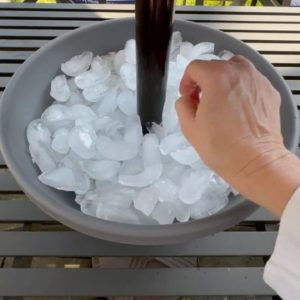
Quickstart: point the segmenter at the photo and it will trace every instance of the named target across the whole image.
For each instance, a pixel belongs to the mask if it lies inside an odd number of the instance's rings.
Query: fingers
[[[179,120],[183,133],[189,138],[189,136],[192,130],[194,121],[195,118],[198,105],[198,102],[187,96],[183,96],[177,100],[176,105],[176,109]]]
[[[201,88],[202,84],[205,79],[205,74],[207,70],[209,67],[207,63],[210,63],[206,61],[195,60],[190,63],[187,67],[182,78],[180,85],[180,93],[183,95],[190,95],[195,89],[195,87],[198,87],[201,91]]]

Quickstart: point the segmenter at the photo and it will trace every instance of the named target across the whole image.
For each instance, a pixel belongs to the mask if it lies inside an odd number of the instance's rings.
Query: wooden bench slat
[[[262,31],[279,32],[283,31],[294,32],[299,32],[299,27],[295,24],[290,24],[284,23],[279,25],[278,23],[256,23],[252,24],[244,23],[209,22],[202,21],[198,23],[206,25],[212,28],[223,30],[248,31]],[[62,29],[67,28],[71,28],[71,29],[82,26],[90,24],[97,24],[101,19],[99,21],[65,20],[10,20],[0,19],[0,27],[8,27],[12,28],[17,27],[41,27],[39,28],[46,27],[57,28],[62,27]],[[186,19],[181,15],[177,15],[176,18],[182,19]]]
[[[82,19],[111,18],[117,18],[133,16],[134,12],[129,10],[120,12],[120,10],[113,11],[104,9],[103,11],[48,11],[32,10],[34,11],[22,10],[18,11],[0,10],[0,19],[4,18],[23,19],[21,18],[32,19],[40,18],[47,19],[67,19],[71,20],[78,19]],[[278,15],[272,14],[268,15],[250,14],[233,14],[228,12],[227,14],[204,13],[200,10],[197,14],[192,10],[190,14],[185,11],[177,10],[176,15],[186,19],[200,21],[219,21],[242,22],[247,22],[251,23],[256,22],[271,22],[300,23],[300,15]]]
[[[264,54],[263,56],[267,59],[272,63],[279,64],[295,64],[299,65],[300,63],[300,54],[288,54],[290,55],[284,54]],[[33,52],[31,51],[0,51],[0,60],[18,60],[22,61],[28,58]]]
[[[300,77],[300,69],[299,67],[295,67],[292,66],[288,67],[276,67],[277,72],[282,76],[289,76],[296,77]]]
[[[8,169],[0,169],[0,191],[20,192],[21,190],[20,188],[13,177]]]
[[[286,53],[295,52],[300,52],[300,44],[296,43],[266,43],[260,42],[262,43],[257,43],[249,42],[247,44],[258,51],[281,52],[288,52]],[[43,46],[50,41],[48,40],[18,40],[0,39],[0,47],[1,49],[10,48],[39,48]],[[0,71],[2,71],[1,69],[0,67]],[[300,36],[299,39],[300,41]]]
[[[41,39],[35,40],[37,39],[30,39],[26,40],[22,39],[18,40],[10,39],[0,39],[0,47],[1,49],[6,48],[39,48],[49,42],[49,39],[39,40]],[[0,72],[1,70],[1,65],[0,67]]]
[[[239,32],[228,32],[226,33],[236,38],[247,41],[276,41],[280,43],[280,42],[289,41],[299,41],[300,39],[300,33],[279,33],[281,32],[276,33],[268,32],[269,33],[259,32],[242,32],[242,30]]]
[[[69,32],[71,30],[61,29],[62,30],[56,29],[8,29],[0,29],[0,37],[30,37],[28,38],[37,37],[56,37],[65,33]]]
[[[38,222],[53,221],[53,219],[42,211],[28,199],[24,200],[20,199],[16,200],[10,199],[12,200],[0,200],[0,222]]]
[[[300,95],[293,95],[293,97],[298,107],[299,105],[300,107]]]
[[[276,69],[281,76],[296,77],[300,77],[300,69],[299,67],[295,67],[291,66],[289,67],[276,67]],[[15,63],[6,64],[0,63],[0,74],[3,73],[14,73],[18,68],[21,64],[22,63],[18,63],[14,64]]]
[[[300,79],[298,80],[286,80],[286,81],[288,85],[292,91],[299,91],[300,89]],[[11,77],[0,77],[0,88],[4,88],[7,84],[9,81]]]
[[[82,257],[97,256],[106,257],[114,256],[118,257],[141,256],[222,256],[262,256],[271,255],[274,248],[277,232],[223,232],[207,237],[182,244],[163,246],[148,246],[122,245],[97,239],[74,231],[50,232],[43,232],[0,232],[0,256],[47,256]]]
[[[275,33],[270,32],[266,33],[262,32],[244,32],[241,30],[238,32],[228,32],[226,33],[239,39],[250,41],[292,41],[300,41],[300,33],[295,32],[293,33],[283,33],[279,32]],[[43,38],[56,37],[61,35],[70,31],[66,29],[12,29],[6,28],[8,29],[0,29],[0,38],[14,37],[18,37],[22,38],[26,37],[31,39],[36,37]]]
[[[291,90],[294,91],[299,91],[300,89],[300,77],[299,80],[286,80],[286,82]],[[7,84],[11,78],[12,77],[0,77],[0,88],[4,88]]]
[[[0,77],[0,88],[4,88],[7,84],[11,78],[12,77]]]
[[[0,63],[0,73],[14,73],[18,68],[21,64],[22,63],[16,64],[12,64],[14,63],[9,64],[6,64]]]
[[[41,11],[46,10],[57,11],[61,10],[66,11],[120,11],[134,11],[134,5],[129,5],[121,4],[123,5],[95,4],[91,4],[87,5],[83,4],[79,4],[71,6],[68,4],[40,4],[37,6],[31,3],[25,3],[19,4],[15,3],[11,4],[4,3],[0,3],[0,10],[29,10],[34,11],[36,10]],[[293,15],[300,14],[300,8],[296,7],[241,7],[237,6],[231,7],[220,7],[198,6],[177,6],[175,11],[186,12],[191,12],[198,13],[205,12],[218,13],[259,14],[276,14],[280,15],[285,14],[289,14]]]
[[[252,42],[248,43],[247,44],[258,51],[281,52],[287,52],[287,56],[289,52],[300,52],[300,44],[296,43],[277,43],[279,42],[273,43],[250,43]]]
[[[4,296],[121,296],[180,296],[184,295],[188,296],[201,295],[227,296],[242,295],[276,295],[262,280],[263,268],[212,268],[146,269],[29,269],[7,269],[0,269],[0,294]]]

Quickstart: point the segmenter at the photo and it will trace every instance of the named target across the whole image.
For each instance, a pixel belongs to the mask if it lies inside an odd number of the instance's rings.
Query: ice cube
[[[153,183],[160,178],[163,168],[158,147],[158,141],[157,137],[153,134],[148,134],[144,136],[143,147],[143,153],[144,169],[142,172],[132,175],[125,175],[119,174],[119,183],[123,185],[135,187],[145,187]]]
[[[91,108],[86,105],[82,104],[75,104],[69,107],[69,111],[71,114],[71,118],[74,120],[80,120],[88,122],[91,122],[97,119],[97,117],[95,113]]]
[[[165,136],[165,132],[163,126],[156,123],[152,123],[152,125],[148,129],[149,133],[151,133],[155,134],[159,141],[163,139]]]
[[[138,210],[140,211],[147,216],[150,216],[153,211],[158,200],[158,198],[157,191],[152,187],[148,187],[143,189],[142,189],[134,200],[134,207]]]
[[[220,192],[214,184],[210,184],[209,188],[206,191],[202,196],[200,200],[193,204],[190,208],[191,214],[191,218],[196,219],[198,219],[210,216],[217,213],[218,212],[224,208],[228,203],[228,198],[226,194],[222,191]]]
[[[100,205],[102,204],[97,201],[95,201],[88,199],[83,198],[80,202],[80,209],[84,214],[89,215],[95,217],[96,217],[96,212],[98,208],[99,204]]]
[[[152,166],[156,164],[161,164],[161,158],[159,150],[159,143],[157,138],[156,135],[152,134],[145,134],[143,138],[143,154],[144,164],[145,168],[149,166]]]
[[[81,91],[79,89],[76,85],[73,78],[68,80],[68,84],[70,88],[71,92],[71,95],[67,103],[69,105],[78,104],[82,104],[86,101],[85,100],[82,95]]]
[[[178,89],[179,84],[181,79],[176,63],[174,61],[170,61],[169,64],[168,77],[167,86],[171,86],[177,89]]]
[[[79,126],[75,126],[71,131],[69,135],[69,144],[72,150],[80,157],[84,159],[89,159],[94,157],[96,153],[96,142],[97,136],[93,127],[87,124],[83,124]]]
[[[189,174],[186,174],[183,178],[182,186],[181,187],[179,191],[179,197],[182,202],[186,204],[193,204],[198,201],[205,192],[208,187],[213,175],[214,174],[210,171],[203,173],[199,174],[199,173],[193,171]]]
[[[124,90],[119,93],[116,100],[119,108],[123,113],[129,116],[138,114],[137,113],[137,102],[136,95],[133,91],[129,90]]]
[[[99,104],[96,111],[99,118],[100,117],[106,116],[111,114],[116,110],[117,106],[116,100],[117,90],[115,89],[114,89],[108,93],[108,94],[104,96],[102,100]]]
[[[143,138],[142,128],[141,125],[140,120],[138,116],[134,116],[129,119],[126,120],[124,135],[124,141],[129,144],[130,144],[134,147],[138,147],[141,145]]]
[[[172,160],[172,162],[168,163],[165,164],[162,176],[164,179],[168,179],[170,180],[178,186],[181,184],[182,178],[187,170],[188,168],[188,167],[178,164]]]
[[[191,61],[191,59],[187,59],[187,58],[180,54],[179,54],[176,59],[176,65],[178,73],[180,73],[177,75],[181,78],[186,68]]]
[[[132,208],[125,208],[112,205],[98,205],[96,216],[101,219],[113,221],[121,223],[138,224],[140,223],[140,219],[139,216],[136,211]]]
[[[97,148],[100,153],[107,159],[111,160],[122,161],[129,160],[136,156],[139,150],[139,147],[132,147],[132,145],[123,141],[116,141],[106,136],[99,136],[97,140]]]
[[[180,201],[177,200],[172,202],[175,215],[176,220],[180,222],[187,222],[190,218],[190,206],[184,204]]]
[[[113,140],[106,136],[102,136],[102,135],[98,137],[97,146],[98,151],[106,158],[112,160],[122,161],[129,160],[135,157],[138,153],[142,139],[142,131],[138,116],[129,120],[125,126],[124,135],[124,140]]]
[[[56,165],[55,158],[50,149],[44,144],[38,141],[34,141],[30,143],[29,147],[29,151],[32,158],[33,163],[36,163],[39,168],[42,172],[47,172],[52,170],[56,168]]]
[[[93,126],[96,131],[104,131],[107,125],[113,122],[113,119],[111,117],[107,116],[102,116],[104,117],[100,117],[93,121]]]
[[[197,44],[191,49],[189,49],[188,57],[186,57],[190,60],[198,59],[201,55],[206,54],[213,54],[215,46],[214,43],[208,42],[202,42]]]
[[[69,99],[67,104],[71,105],[78,104],[84,104],[85,102],[85,100],[81,93],[76,92],[72,92],[72,93]]]
[[[61,167],[51,171],[42,173],[39,177],[39,180],[43,183],[59,190],[69,191],[73,191],[81,194],[82,193],[86,193],[88,189],[86,189],[86,182],[82,181],[81,182],[77,179],[76,175],[72,169],[65,167]],[[83,187],[84,185],[84,189],[82,189]]]
[[[234,55],[233,53],[227,50],[225,50],[221,51],[218,55],[219,56],[221,60],[230,60]]]
[[[109,52],[109,54],[101,56],[102,59],[106,64],[110,70],[114,70],[114,58],[116,54],[116,52]],[[93,63],[91,67],[93,69],[97,68],[97,64],[96,66],[93,66]]]
[[[215,60],[220,60],[220,59],[217,55],[211,54],[203,54],[197,57],[199,58],[197,59],[202,60],[208,61]]]
[[[130,160],[124,161],[121,166],[119,173],[121,175],[131,175],[139,173],[143,170],[143,161],[141,157],[138,156]]]
[[[189,54],[193,48],[193,44],[189,42],[183,42],[182,44],[181,42],[180,49],[179,53],[183,56],[188,59],[189,55]]]
[[[91,64],[91,70],[95,72],[102,81],[106,80],[111,74],[111,67],[112,62],[110,60],[110,55],[107,55],[105,59],[105,57],[102,58],[99,56],[94,57],[94,58]]]
[[[99,193],[99,200],[104,204],[122,207],[123,208],[129,208],[136,197],[136,192],[134,189],[120,186],[121,185],[114,184],[116,185],[111,185],[111,189],[98,189]]]
[[[133,39],[131,39],[126,42],[124,52],[125,50],[125,59],[127,63],[132,64],[136,64],[136,41]]]
[[[106,124],[104,131],[105,135],[109,137],[115,139],[113,140],[118,140],[122,139],[124,131],[124,124],[118,120],[112,120],[112,121]]]
[[[105,96],[109,90],[110,91],[112,89],[117,88],[118,80],[116,76],[112,75],[108,78],[110,79],[103,82],[99,82],[98,84],[88,88],[84,89],[82,93],[85,99],[90,102],[97,102],[101,100],[103,96]]]
[[[232,187],[231,186],[231,190],[230,190],[234,196],[238,196],[240,194],[237,190]]]
[[[90,190],[86,193],[83,195],[76,195],[75,200],[76,203],[80,205],[84,200],[88,200],[96,202],[99,202],[99,194],[97,190],[95,188],[94,190]]]
[[[164,130],[166,134],[172,133],[176,128],[178,124],[178,119],[177,114],[175,108],[175,103],[178,98],[178,91],[174,89],[171,89],[167,90],[166,100],[164,105],[162,119],[162,123]]]
[[[119,174],[119,183],[126,186],[137,187],[145,187],[152,184],[153,183],[158,179],[160,178],[162,171],[162,164],[154,164],[156,165],[146,167],[142,172],[132,175],[127,175]]]
[[[53,135],[53,139],[51,144],[51,148],[55,151],[62,154],[66,154],[69,150],[69,145],[68,140],[69,130],[65,128],[61,128],[57,130],[56,130]]]
[[[92,52],[86,51],[81,54],[73,57],[68,61],[64,63],[61,65],[61,69],[66,75],[71,76],[76,76],[85,71],[88,69],[91,63],[93,55]]]
[[[61,165],[67,167],[71,169],[75,172],[75,174],[85,175],[82,169],[82,158],[75,153],[71,149],[68,154],[63,157],[61,161]]]
[[[171,59],[174,59],[179,52],[179,49],[182,42],[182,36],[180,32],[173,32],[172,37],[171,43],[170,56]]]
[[[156,206],[152,214],[153,219],[155,219],[159,224],[163,225],[172,224],[175,218],[175,211],[173,207],[173,205],[168,202],[159,202]]]
[[[99,161],[89,160],[90,161],[85,161],[83,164],[83,168],[84,170],[88,175],[90,177],[93,179],[100,180],[107,180],[115,176],[118,172],[120,168],[120,163],[116,161],[106,160]]]
[[[186,165],[190,165],[196,162],[200,159],[198,154],[195,149],[191,146],[189,146],[185,148],[184,149],[175,151],[170,153],[170,156],[176,161],[181,164]]]
[[[183,149],[184,148],[187,146],[187,142],[186,140],[182,134],[177,132],[177,133],[172,134],[165,137],[160,143],[159,147],[160,151],[163,155],[167,155],[172,152]]]
[[[60,104],[54,104],[50,106],[42,113],[41,119],[47,122],[56,122],[66,120],[71,120],[72,118],[71,112],[70,112],[68,107],[64,105]]]
[[[154,183],[153,187],[157,190],[159,202],[174,202],[177,197],[178,193],[178,188],[170,179],[166,178],[162,178],[160,179]]]
[[[37,119],[32,121],[31,121],[27,127],[26,136],[27,134],[27,139],[29,143],[30,144],[35,142],[39,142],[45,145],[49,146],[51,141],[51,134],[49,129],[42,123],[41,119]]]
[[[110,71],[107,66],[107,71],[105,74],[104,71],[101,73],[99,71],[99,73],[93,70],[89,70],[80,74],[75,77],[75,82],[78,87],[78,88],[83,89],[89,88],[99,84],[100,83],[104,82],[108,79],[110,75]]]
[[[124,50],[120,50],[119,53],[118,51],[114,57],[113,63],[114,65],[115,71],[118,73],[120,73],[120,69],[122,65],[126,62],[125,56],[125,52]]]
[[[134,91],[136,90],[136,69],[135,65],[134,65],[126,63],[122,65],[120,69],[120,75],[126,87]]]
[[[60,76],[56,76],[51,82],[51,86],[50,95],[56,100],[60,102],[65,102],[69,99],[71,95],[71,91],[68,85],[68,83],[65,75],[58,75]]]

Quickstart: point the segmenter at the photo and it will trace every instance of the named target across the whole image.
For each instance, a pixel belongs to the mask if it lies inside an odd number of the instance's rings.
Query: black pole
[[[162,119],[162,112],[166,94],[166,86],[168,71],[168,63],[170,42],[172,34],[173,17],[174,9],[174,0],[136,0],[136,32],[137,54],[137,91],[138,111],[145,134],[153,122],[160,124]]]

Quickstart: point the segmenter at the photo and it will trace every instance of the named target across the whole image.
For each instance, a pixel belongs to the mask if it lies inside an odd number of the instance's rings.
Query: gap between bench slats
[[[274,292],[262,280],[263,268],[185,268],[175,269],[170,269],[70,269],[0,269],[0,295],[13,296],[144,296],[213,295],[274,295]]]

